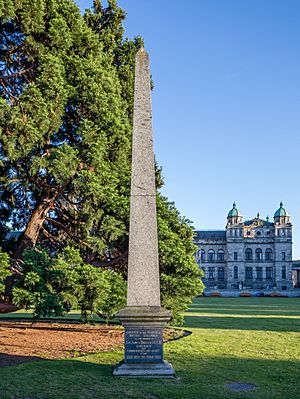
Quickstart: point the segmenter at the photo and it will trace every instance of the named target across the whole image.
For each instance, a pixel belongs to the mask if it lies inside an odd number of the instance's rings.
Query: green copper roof
[[[228,214],[228,217],[235,217],[237,216],[242,217],[241,211],[240,213],[236,207],[236,203],[234,201],[233,206],[233,207]]]
[[[289,216],[286,210],[285,209],[284,207],[283,209],[283,204],[281,201],[280,206],[280,208],[275,212],[274,217],[280,217]]]

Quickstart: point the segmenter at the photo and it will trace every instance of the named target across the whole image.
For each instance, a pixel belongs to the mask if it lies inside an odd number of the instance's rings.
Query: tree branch
[[[123,254],[111,260],[106,262],[94,261],[88,261],[88,263],[96,267],[103,267],[114,266],[118,264],[122,261],[123,261],[127,260],[128,256],[128,251],[125,251]]]

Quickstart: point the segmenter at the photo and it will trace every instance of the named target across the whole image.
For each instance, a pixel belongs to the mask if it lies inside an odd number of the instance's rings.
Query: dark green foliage
[[[15,20],[2,20],[3,29],[0,38],[3,47],[2,98],[0,105],[0,131],[2,167],[0,180],[4,188],[2,202],[7,218],[15,229],[26,229],[19,242],[14,256],[19,258],[25,248],[44,238],[44,243],[59,248],[69,243],[100,256],[100,260],[105,260],[105,250],[110,243],[111,251],[119,252],[111,243],[124,235],[127,231],[123,216],[128,214],[128,192],[130,173],[130,126],[116,69],[112,64],[111,56],[103,51],[99,35],[88,27],[73,0],[59,1],[44,1],[35,3],[15,2]],[[17,51],[22,53],[23,58],[19,61]],[[11,34],[7,40],[7,31]],[[16,80],[15,74],[21,78]]]
[[[173,314],[172,323],[178,324],[182,324],[183,320],[182,311],[187,309],[187,305],[192,302],[194,297],[201,294],[204,287],[200,278],[202,274],[195,261],[195,258],[192,256],[196,249],[192,242],[193,235],[193,231],[188,220],[182,218],[173,203],[168,202],[165,197],[158,195],[157,200],[158,222],[159,256],[161,275],[161,285],[162,305],[171,310]]]
[[[8,254],[1,251],[1,248],[0,251],[0,299],[5,290],[5,281],[7,277],[11,275],[10,269],[10,265],[9,258]]]
[[[18,284],[14,291],[14,300],[17,304],[34,305],[37,315],[46,314],[50,308],[56,313],[64,312],[76,305],[80,307],[85,318],[92,312],[112,317],[123,304],[124,282],[127,266],[132,116],[133,112],[134,60],[136,52],[143,42],[141,38],[124,39],[123,21],[126,15],[113,0],[109,0],[107,8],[98,0],[94,0],[94,7],[82,16],[73,0],[0,0],[0,221],[0,239],[8,228],[24,231],[16,243],[4,246],[14,263],[24,269],[24,275],[17,278]],[[185,219],[181,218],[176,208],[158,193],[158,221],[163,304],[174,312],[174,320],[180,321],[179,313],[194,296],[201,293],[200,275],[193,257],[192,229]],[[65,259],[65,247],[75,248],[78,258],[77,267],[69,269],[73,261]],[[76,278],[77,289],[66,277],[80,266],[80,278]],[[161,173],[157,167],[157,188],[162,185]],[[42,252],[23,252],[38,245]],[[111,270],[117,270],[124,277],[117,277]],[[105,297],[109,291],[110,301]],[[76,291],[76,300],[71,295]]]
[[[28,308],[33,305],[35,317],[48,316],[55,315],[60,316],[74,308],[81,311],[83,321],[87,321],[92,314],[100,314],[103,318],[108,319],[112,318],[117,311],[126,304],[126,285],[124,280],[121,275],[110,270],[103,270],[84,263],[78,251],[66,247],[65,251],[56,257],[50,257],[45,251],[31,250],[24,251],[24,255],[22,267],[23,275],[18,281],[17,285],[13,290],[13,302],[20,307]]]

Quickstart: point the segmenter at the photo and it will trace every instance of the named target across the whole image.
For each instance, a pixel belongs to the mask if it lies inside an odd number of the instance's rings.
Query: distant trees
[[[82,16],[73,0],[40,0],[24,1],[0,0],[0,237],[4,237],[8,230],[19,230],[23,232],[16,242],[3,242],[3,251],[9,254],[11,275],[7,277],[7,256],[2,252],[0,277],[6,286],[3,300],[13,301],[20,306],[34,305],[37,315],[66,312],[73,306],[81,308],[84,318],[90,313],[98,313],[110,317],[124,304],[127,261],[130,182],[131,131],[133,106],[134,56],[143,41],[139,38],[132,40],[124,39],[122,23],[126,15],[113,0],[104,8],[99,0],[94,0],[94,7]],[[163,303],[173,311],[175,319],[180,320],[179,313],[191,299],[203,289],[193,256],[192,230],[173,205],[158,193],[158,221]],[[161,173],[157,168],[157,187],[162,185]],[[90,297],[83,297],[89,291]]]

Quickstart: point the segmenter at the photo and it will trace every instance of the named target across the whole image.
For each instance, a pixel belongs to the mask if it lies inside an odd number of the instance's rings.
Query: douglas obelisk
[[[160,298],[160,287],[158,253],[156,202],[155,175],[153,145],[150,75],[149,57],[146,51],[141,47],[136,56],[135,65],[135,81],[134,102],[131,191],[130,220],[129,245],[127,306],[118,313],[117,317],[121,320],[125,330],[125,352],[124,361],[115,367],[113,374],[117,376],[135,376],[174,377],[173,367],[163,359],[163,327],[170,318],[170,312],[161,307]]]

